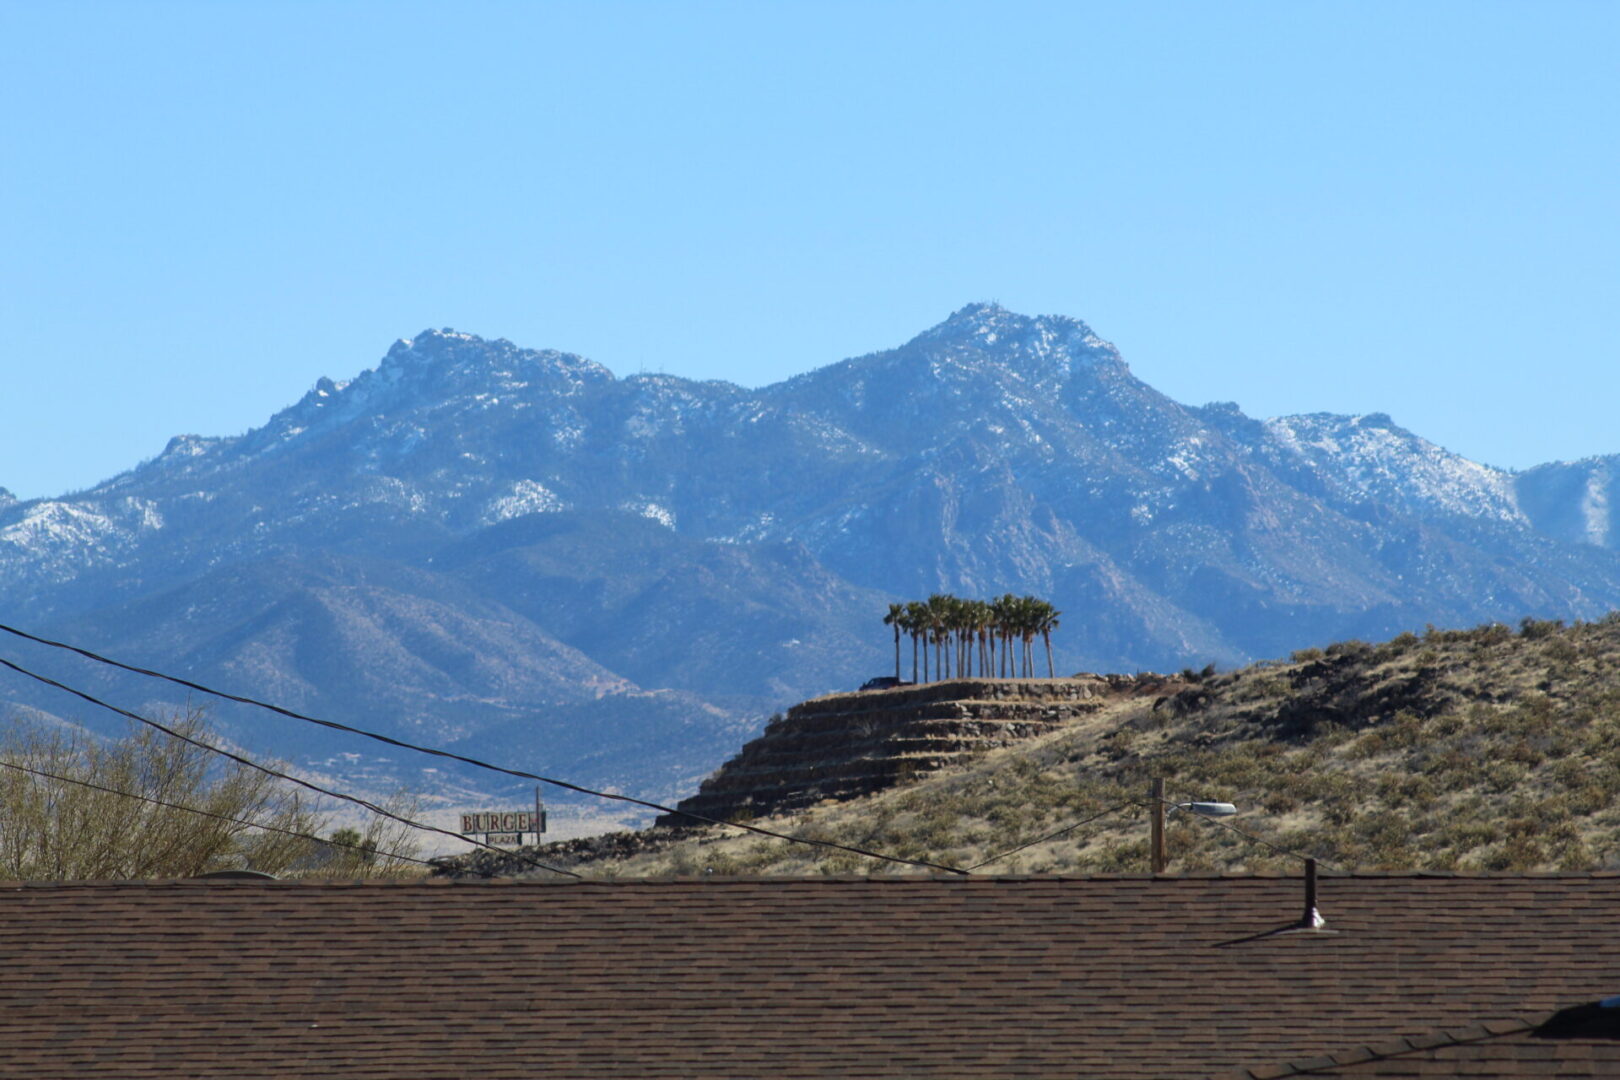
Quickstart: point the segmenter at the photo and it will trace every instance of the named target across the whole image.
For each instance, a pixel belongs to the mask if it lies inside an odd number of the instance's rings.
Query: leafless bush
[[[352,848],[314,840],[323,823],[323,811],[294,786],[246,766],[226,762],[195,746],[148,728],[136,728],[121,739],[101,741],[79,730],[12,724],[0,733],[0,761],[21,768],[0,768],[0,878],[15,880],[118,879],[188,877],[215,870],[245,868],[282,876],[373,876],[398,873],[404,863],[383,853],[412,854],[403,826],[379,818],[342,837]],[[189,737],[204,739],[206,727],[195,712],[168,721]]]

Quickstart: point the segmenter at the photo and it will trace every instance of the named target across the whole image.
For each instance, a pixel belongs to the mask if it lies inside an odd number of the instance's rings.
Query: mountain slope
[[[598,753],[579,738],[536,741],[541,763],[590,759],[599,777],[697,776],[717,760],[719,732],[747,732],[784,703],[857,682],[894,662],[879,617],[887,601],[946,590],[964,594],[1041,593],[1066,613],[1054,645],[1064,670],[1163,669],[1240,662],[1346,636],[1380,638],[1409,627],[1540,617],[1593,618],[1620,604],[1620,554],[1608,547],[1606,465],[1549,466],[1517,477],[1452,455],[1380,416],[1249,418],[1233,405],[1181,406],[1135,377],[1116,349],[1078,320],[972,304],[904,344],[756,390],[658,375],[621,378],[585,358],[444,330],[397,342],[376,368],[344,382],[326,379],[260,428],[232,438],[175,437],[159,456],[90,490],[58,499],[0,503],[0,598],[12,620],[260,696],[283,696],[394,733],[477,741],[485,726],[511,734],[515,715],[622,704],[624,745]],[[659,743],[674,700],[689,703],[690,751],[671,763]],[[232,720],[233,737],[258,730]]]

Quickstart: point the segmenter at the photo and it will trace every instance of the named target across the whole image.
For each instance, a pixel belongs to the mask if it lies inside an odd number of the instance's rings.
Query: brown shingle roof
[[[1620,1009],[1593,1002],[1534,1019],[1493,1022],[1394,1040],[1278,1065],[1234,1070],[1226,1080],[1288,1080],[1292,1078],[1371,1080],[1378,1078],[1476,1078],[1480,1080],[1522,1080],[1529,1077],[1620,1077]]]
[[[1301,1062],[1348,1066],[1341,1054],[1476,1025],[1538,1049],[1526,1020],[1620,992],[1620,877],[1325,876],[1320,899],[1331,933],[1277,933],[1300,915],[1298,878],[785,879],[551,884],[509,882],[336,884],[219,881],[0,886],[0,1076],[57,1077],[750,1077],[1203,1077],[1247,1067],[1252,1077],[1297,1075]],[[1436,1054],[1484,1044],[1455,1039]],[[1346,1076],[1403,1076],[1349,1069]]]

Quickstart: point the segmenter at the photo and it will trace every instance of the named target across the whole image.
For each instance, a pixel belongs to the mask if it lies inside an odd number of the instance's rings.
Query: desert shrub
[[[1461,855],[1476,850],[1497,840],[1500,832],[1492,825],[1475,820],[1469,820],[1455,814],[1438,833],[1436,838],[1441,845]]]
[[[1586,779],[1587,771],[1584,763],[1574,757],[1563,757],[1553,763],[1549,770],[1552,780],[1563,789],[1569,790],[1581,785]]]
[[[929,813],[920,816],[914,829],[914,834],[919,841],[931,848],[942,848],[952,843],[957,836],[959,819],[954,808],[942,806]]]
[[[1509,836],[1499,844],[1487,850],[1479,860],[1483,869],[1498,872],[1527,872],[1546,860],[1547,854],[1538,839],[1532,834],[1515,834]]]
[[[277,875],[368,876],[399,873],[405,865],[388,854],[414,855],[414,847],[403,826],[374,818],[361,829],[339,830],[332,845],[319,840],[324,812],[295,787],[247,766],[226,762],[205,750],[147,727],[134,727],[122,738],[102,741],[74,729],[50,729],[14,723],[0,738],[0,761],[17,767],[0,769],[0,876],[13,880],[118,879],[195,876],[212,870],[246,868]],[[206,742],[206,730],[199,713],[171,718],[167,725],[189,737]]]
[[[1398,658],[1417,645],[1419,638],[1407,630],[1376,646],[1373,651],[1372,657],[1375,662],[1384,663]]]
[[[1505,760],[1532,768],[1540,764],[1543,759],[1543,755],[1529,739],[1521,737],[1508,744],[1502,754]]]
[[[1278,815],[1294,812],[1301,806],[1301,802],[1297,795],[1290,791],[1273,790],[1265,792],[1261,797],[1262,808],[1269,814]]]
[[[1571,665],[1580,658],[1580,651],[1577,646],[1566,638],[1558,637],[1548,642],[1543,651],[1548,658],[1559,665]]]
[[[1354,822],[1353,833],[1356,844],[1356,865],[1361,868],[1390,870],[1408,868],[1414,859],[1408,843],[1412,827],[1404,815],[1385,810],[1362,816]]]
[[[1453,710],[1448,710],[1431,717],[1427,722],[1428,729],[1432,735],[1441,737],[1453,735],[1461,731],[1464,725],[1464,719],[1461,714]]]
[[[1552,636],[1565,627],[1563,619],[1538,620],[1528,616],[1520,621],[1519,636],[1527,640],[1539,640]]]
[[[1528,771],[1524,765],[1510,760],[1494,760],[1483,764],[1481,781],[1486,790],[1495,793],[1505,793],[1512,790],[1526,778]]]
[[[1349,659],[1361,659],[1370,656],[1374,648],[1366,642],[1356,639],[1332,643],[1325,650],[1327,657],[1341,657]]]
[[[1349,745],[1348,752],[1351,757],[1357,759],[1366,759],[1378,756],[1386,750],[1388,743],[1386,733],[1381,729],[1374,729],[1366,732]]]
[[[671,849],[668,858],[668,876],[687,877],[696,875],[700,868],[696,853],[692,845],[688,844],[681,844]]]
[[[1411,711],[1403,709],[1397,712],[1386,727],[1386,737],[1390,745],[1403,749],[1415,747],[1421,743],[1425,734],[1425,722]]]
[[[1607,807],[1614,801],[1615,795],[1614,789],[1600,782],[1587,782],[1571,788],[1566,792],[1572,814],[1579,816],[1591,815]]]
[[[1591,869],[1596,866],[1597,860],[1592,850],[1578,832],[1565,836],[1560,836],[1552,845],[1551,855],[1559,870],[1574,871]]]

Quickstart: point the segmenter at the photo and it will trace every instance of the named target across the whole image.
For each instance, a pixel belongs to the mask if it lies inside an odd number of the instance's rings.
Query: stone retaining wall
[[[849,799],[877,791],[909,778],[969,760],[993,748],[1043,734],[1102,707],[1111,698],[1163,692],[1171,681],[1162,676],[1089,675],[1057,680],[962,679],[882,690],[829,695],[803,702],[772,723],[677,808],[713,818],[743,819],[799,809],[827,798]],[[676,827],[695,823],[678,815],[664,815],[657,823]]]

